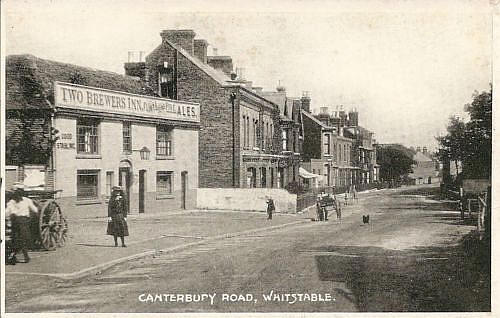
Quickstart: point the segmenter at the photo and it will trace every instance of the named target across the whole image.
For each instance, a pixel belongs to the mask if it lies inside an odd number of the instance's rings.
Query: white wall
[[[215,189],[209,188],[200,188],[197,192],[197,208],[202,209],[228,210],[243,211],[267,211],[266,196],[270,196],[273,198],[277,212],[284,213],[296,213],[296,207],[297,195],[291,194],[282,189],[257,188],[251,189],[235,189],[219,188]]]
[[[55,189],[62,189],[61,197],[76,197],[76,171],[82,169],[93,169],[100,170],[99,181],[99,190],[102,196],[106,193],[106,171],[114,171],[114,185],[118,184],[118,172],[120,161],[126,159],[131,160],[133,174],[131,192],[138,193],[139,170],[146,169],[146,192],[156,192],[156,171],[174,171],[173,183],[173,191],[181,190],[181,171],[188,171],[188,189],[198,188],[198,131],[179,128],[173,128],[173,155],[166,160],[156,160],[156,126],[142,123],[132,123],[132,150],[138,150],[145,146],[151,151],[149,160],[141,160],[139,151],[133,151],[131,155],[122,154],[123,141],[122,130],[122,122],[116,121],[101,121],[99,128],[99,150],[100,158],[77,158],[76,146],[76,118],[56,118],[54,124],[61,134],[71,134],[72,139],[60,139],[57,143],[74,143],[74,149],[55,148],[55,166],[56,170],[55,183]]]

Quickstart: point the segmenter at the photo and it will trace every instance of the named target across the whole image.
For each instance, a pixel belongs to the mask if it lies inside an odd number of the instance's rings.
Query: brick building
[[[198,186],[198,150],[199,104],[177,101],[156,97],[156,92],[142,82],[127,76],[41,59],[29,55],[7,56],[6,63],[6,141],[7,182],[22,181],[27,185],[36,187],[42,185],[46,189],[62,189],[58,201],[64,210],[72,214],[85,215],[90,214],[107,215],[106,202],[113,185],[121,185],[127,194],[131,212],[140,212],[194,207],[196,201],[195,190]]]
[[[251,82],[245,80],[233,72],[232,58],[228,56],[207,56],[207,42],[202,39],[195,39],[195,33],[191,30],[166,30],[161,32],[161,44],[150,53],[143,62],[124,63],[126,74],[139,77],[156,90],[160,96],[165,96],[172,99],[184,100],[200,104],[199,165],[199,187],[206,188],[248,187],[274,187],[283,186],[280,164],[286,157],[281,155],[279,114],[278,105],[259,95]]]
[[[281,155],[284,157],[280,160],[278,176],[283,180],[282,184],[295,183],[300,183],[299,172],[303,142],[302,111],[301,113],[302,102],[306,103],[311,100],[307,95],[302,98],[287,97],[285,88],[282,86],[278,86],[276,91],[263,91],[258,94],[262,96],[278,105],[279,109],[279,123],[281,130]]]
[[[351,114],[355,114],[356,121],[350,121],[350,126],[343,129],[345,134],[354,140],[354,148],[352,161],[355,166],[359,168],[356,172],[355,179],[358,184],[366,184],[376,182],[379,180],[379,166],[376,161],[377,156],[374,137],[372,132],[358,125],[357,120],[357,112],[349,112],[349,118],[351,118]]]
[[[336,125],[329,125],[329,122],[320,116],[317,117],[303,109],[304,140],[303,153],[303,168],[312,173],[324,176],[321,186],[332,187],[345,187],[350,185],[355,182],[356,171],[358,168],[352,165],[353,140],[343,135],[343,128],[339,129]]]

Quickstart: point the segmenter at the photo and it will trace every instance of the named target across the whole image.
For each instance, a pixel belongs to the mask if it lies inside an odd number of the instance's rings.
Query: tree
[[[401,146],[397,147],[388,146],[386,147],[379,147],[377,150],[377,162],[380,166],[380,175],[381,179],[386,180],[398,180],[412,172],[412,165],[414,162],[412,158],[408,154],[408,153],[400,149]]]
[[[447,135],[442,137],[437,137],[440,147],[439,151],[438,151],[440,159],[443,161],[454,161],[457,174],[457,176],[459,172],[459,168],[458,164],[463,161],[465,154],[465,150],[467,147],[466,124],[459,118],[457,117],[451,117],[450,122],[447,128]]]
[[[491,176],[492,144],[492,85],[489,92],[485,91],[481,93],[475,92],[473,95],[473,101],[469,104],[465,104],[465,110],[470,114],[470,120],[466,125],[466,130],[467,146],[464,157],[464,173],[466,177],[477,178],[487,178]]]
[[[466,123],[456,117],[451,117],[447,129],[447,135],[443,137],[437,137],[439,144],[439,158],[444,164],[454,160],[458,175],[458,162],[462,163],[464,177],[475,178],[486,178],[491,175],[492,131],[492,87],[490,84],[490,90],[481,93],[475,92],[472,97],[473,99],[471,103],[465,105],[465,110],[470,114],[470,120]]]

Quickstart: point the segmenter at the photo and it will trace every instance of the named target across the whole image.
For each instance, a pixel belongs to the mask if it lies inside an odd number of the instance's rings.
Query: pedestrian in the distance
[[[108,219],[107,234],[114,237],[115,248],[118,246],[117,238],[120,237],[122,245],[122,247],[126,247],[124,237],[129,235],[127,221],[127,213],[128,209],[127,204],[125,199],[125,195],[121,187],[116,186],[112,188],[112,192],[111,196],[109,200],[108,209]]]
[[[11,223],[13,247],[13,253],[11,256],[14,264],[15,262],[17,252],[22,251],[24,258],[24,262],[27,263],[31,260],[28,254],[28,248],[31,242],[30,225],[30,212],[37,213],[38,209],[30,198],[24,197],[24,186],[19,183],[15,183],[12,189],[13,193],[12,198],[7,204],[6,209],[6,214],[10,219]]]
[[[356,202],[358,201],[357,195],[357,192],[355,184],[353,184],[352,187],[352,193],[353,201],[357,201]]]
[[[339,200],[337,200],[334,194],[334,198],[336,210],[336,215],[338,220],[341,221],[342,207],[342,205],[339,198]]]
[[[266,202],[267,204],[267,210],[268,218],[266,219],[270,220],[272,219],[272,215],[275,210],[274,200],[270,197],[269,196]]]

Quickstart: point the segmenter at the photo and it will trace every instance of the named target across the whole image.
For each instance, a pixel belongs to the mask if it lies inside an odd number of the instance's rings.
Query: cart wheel
[[[40,239],[41,245],[48,250],[54,250],[59,243],[62,236],[64,236],[64,242],[66,238],[66,232],[64,230],[65,227],[67,231],[67,224],[62,215],[61,210],[58,204],[54,201],[49,201],[43,208],[40,213],[40,223],[39,221]]]

